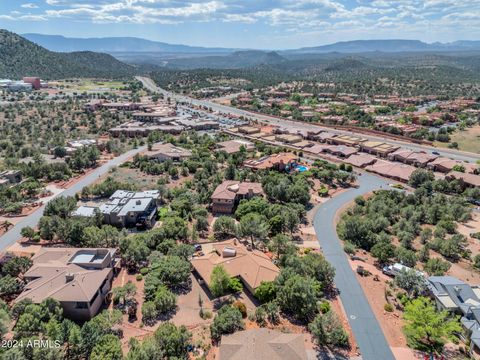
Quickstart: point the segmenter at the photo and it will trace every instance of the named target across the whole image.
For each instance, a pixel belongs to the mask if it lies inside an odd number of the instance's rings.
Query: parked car
[[[480,200],[477,200],[473,198],[468,198],[467,201],[472,204],[478,206],[480,206]]]
[[[386,275],[394,277],[395,276],[403,270],[407,271],[410,270],[411,270],[411,268],[399,263],[395,263],[395,264],[385,266],[382,270],[382,272]]]
[[[432,151],[433,156],[434,155],[436,155],[440,156],[440,153],[437,151]]]
[[[403,271],[409,271],[413,269],[409,267],[399,263],[395,263],[395,264],[385,266],[382,270],[384,274],[389,276],[394,277]],[[414,269],[419,275],[424,276],[424,273],[421,272],[417,270]]]

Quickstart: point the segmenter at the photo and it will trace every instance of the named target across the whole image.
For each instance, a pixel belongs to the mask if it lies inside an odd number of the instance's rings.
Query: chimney
[[[66,273],[66,276],[65,274],[66,281],[67,283],[72,281],[74,278],[74,274],[72,273]]]
[[[137,200],[136,203],[136,205],[141,205],[141,200]]]
[[[235,249],[231,247],[227,247],[227,246],[223,248],[222,255],[224,258],[229,257],[235,257],[236,255],[236,249]]]

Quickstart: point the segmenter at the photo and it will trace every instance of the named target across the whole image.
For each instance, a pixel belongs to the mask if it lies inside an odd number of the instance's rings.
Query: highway
[[[213,110],[237,116],[242,116],[257,120],[266,123],[274,125],[279,125],[292,131],[303,130],[321,129],[335,134],[344,135],[356,135],[374,141],[380,141],[400,146],[413,151],[425,151],[430,153],[435,150],[443,156],[457,160],[471,162],[475,162],[480,159],[480,155],[472,153],[449,149],[437,148],[429,146],[410,143],[372,135],[359,134],[349,131],[333,129],[309,123],[280,119],[266,115],[263,115],[208,101],[195,99],[182,95],[167,91],[157,86],[152,79],[145,77],[137,77],[137,79],[143,83],[144,87],[153,92],[161,93],[165,96],[176,100],[176,101],[188,103],[195,105],[208,107]]]
[[[314,228],[323,253],[327,260],[335,267],[336,273],[334,281],[339,292],[341,300],[361,354],[363,360],[391,360],[395,359],[380,326],[358,281],[355,274],[350,265],[336,232],[335,219],[337,212],[357,197],[376,189],[389,188],[387,181],[377,176],[365,173],[358,177],[359,187],[350,189],[337,195],[320,206],[314,216]]]
[[[129,151],[121,155],[110,160],[87,175],[83,177],[71,187],[66,189],[51,199],[61,196],[65,197],[74,195],[85,187],[95,182],[98,178],[107,173],[113,167],[118,166],[138,153],[145,150],[147,146],[143,146]],[[25,217],[7,232],[0,237],[0,251],[4,250],[21,238],[21,229],[26,226],[35,227],[37,226],[39,221],[43,214],[46,205],[45,204],[29,215]]]

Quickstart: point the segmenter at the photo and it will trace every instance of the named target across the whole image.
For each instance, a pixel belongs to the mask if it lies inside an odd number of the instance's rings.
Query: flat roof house
[[[16,302],[29,298],[35,303],[40,303],[49,297],[59,301],[64,311],[65,316],[74,320],[89,320],[98,313],[110,290],[116,264],[115,255],[116,249],[98,248],[91,249],[83,248],[43,248],[32,259],[34,265],[23,275],[27,283],[22,293],[17,297]]]
[[[266,360],[306,360],[308,359],[305,347],[305,339],[304,334],[285,333],[265,328],[253,329],[237,332],[233,334],[222,336],[219,351],[219,360],[245,360],[249,359]]]
[[[238,128],[238,132],[242,133],[243,134],[249,135],[253,134],[258,133],[261,131],[260,128],[251,126],[243,126]]]
[[[370,165],[365,168],[368,171],[373,172],[385,177],[400,181],[407,182],[412,174],[416,169],[415,167],[408,165],[395,163],[383,160],[377,160],[374,164]]]
[[[268,256],[259,250],[249,250],[236,239],[225,241],[212,244],[214,249],[211,253],[192,258],[191,263],[196,273],[209,285],[212,272],[215,266],[222,265],[231,277],[238,277],[249,291],[250,293],[254,294],[256,288],[260,285],[262,281],[273,281],[278,276],[280,269],[274,264],[273,264]]]
[[[461,161],[451,159],[443,157],[438,157],[433,161],[428,164],[428,168],[434,171],[437,171],[445,173],[452,171],[455,166],[459,165],[464,167],[466,173],[474,173],[474,171],[478,169],[478,165],[470,163],[466,163]]]
[[[211,197],[212,203],[212,212],[215,213],[231,214],[240,200],[245,199],[249,199],[255,196],[263,196],[264,192],[260,183],[250,182],[228,181],[224,181],[223,183],[217,186]]]
[[[331,142],[337,135],[333,133],[329,132],[322,132],[316,135],[316,140],[320,141],[321,142]]]
[[[138,110],[142,104],[130,102],[123,102],[125,103],[119,102],[115,102],[107,103],[109,102],[105,102],[100,105],[100,107],[109,110],[127,111],[131,111]]]
[[[18,183],[22,181],[22,172],[19,170],[6,170],[2,172],[0,172],[0,180],[4,180],[5,185],[6,184],[14,184]]]
[[[399,149],[399,146],[391,145],[386,143],[375,141],[366,141],[360,144],[360,148],[363,152],[367,152],[367,153],[380,156],[385,157],[390,153],[395,151],[395,150]]]
[[[354,146],[366,141],[366,139],[360,137],[347,135],[341,135],[333,137],[327,139],[327,142],[336,145],[341,145]]]
[[[448,180],[458,180],[462,183],[469,187],[480,187],[480,175],[459,172],[457,171],[452,171],[447,174],[445,178]]]
[[[375,156],[367,154],[354,154],[350,156],[344,161],[347,163],[357,167],[364,168],[364,167],[372,164],[378,160]]]
[[[320,144],[316,144],[314,145],[308,149],[306,151],[313,154],[318,154],[327,152],[330,149],[335,147],[334,145]]]
[[[36,77],[23,77],[23,82],[31,84],[33,89],[38,90],[41,88],[41,82],[40,78]]]
[[[250,151],[254,150],[255,146],[252,142],[240,139],[233,139],[235,140],[230,140],[218,143],[217,144],[218,148],[217,151],[224,151],[228,154],[233,154],[239,152],[242,146],[248,151]]]
[[[161,162],[168,160],[175,161],[179,162],[190,158],[192,154],[190,150],[187,150],[169,143],[156,143],[152,145],[151,150],[146,151],[141,154],[147,157],[150,159],[155,160]]]
[[[332,146],[326,149],[325,151],[342,158],[347,158],[352,155],[357,153],[358,151],[359,150],[355,148],[350,146],[337,145],[339,146]]]
[[[413,151],[406,149],[398,149],[398,150],[388,155],[389,160],[398,161],[408,164],[420,167],[425,167],[430,162],[435,160],[438,156],[424,152],[419,152]]]
[[[286,134],[275,135],[275,140],[278,141],[289,144],[294,144],[302,141],[303,139],[302,135]]]
[[[188,129],[192,129],[197,131],[206,130],[218,129],[220,125],[219,122],[215,121],[198,119],[181,119],[176,121],[179,125],[183,126]]]
[[[439,311],[445,310],[460,315],[461,317],[460,321],[464,329],[462,336],[466,339],[470,339],[471,344],[470,353],[476,359],[480,359],[480,288],[477,286],[472,286],[456,278],[449,276],[432,276],[427,279],[428,287]]]
[[[158,190],[138,192],[118,190],[109,198],[108,201],[98,206],[82,206],[73,212],[71,216],[84,216],[88,217],[93,216],[98,212],[103,215],[103,221],[107,224],[119,227],[131,227],[140,225],[149,228],[153,227],[157,211],[157,200],[159,196]]]

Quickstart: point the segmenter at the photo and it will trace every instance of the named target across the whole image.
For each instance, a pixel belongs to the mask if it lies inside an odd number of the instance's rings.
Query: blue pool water
[[[297,171],[300,172],[304,172],[309,170],[308,167],[307,167],[303,165],[297,165],[296,168]]]

